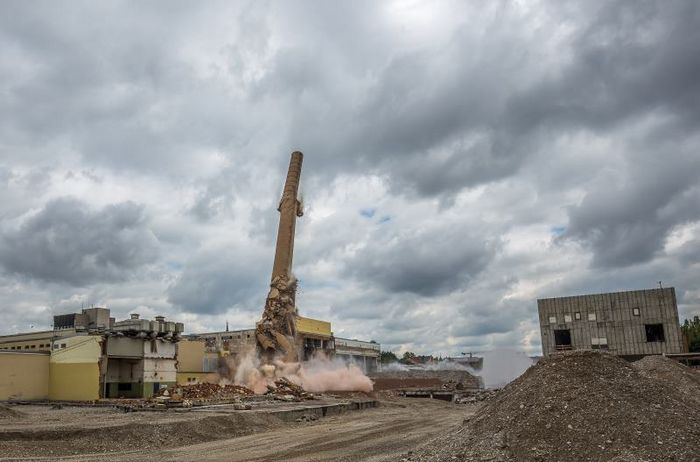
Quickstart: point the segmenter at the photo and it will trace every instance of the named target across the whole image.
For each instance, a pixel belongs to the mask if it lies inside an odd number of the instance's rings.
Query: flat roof
[[[0,335],[0,341],[7,338],[22,336],[30,335],[49,334],[53,334],[55,330],[47,330],[43,331],[37,331],[23,332],[12,334]]]
[[[664,291],[669,290],[674,290],[675,292],[675,287],[671,286],[671,287],[656,288],[642,289],[630,290],[611,292],[607,292],[586,294],[566,295],[554,297],[537,298],[538,301],[543,300],[551,300],[567,298],[580,298],[592,296],[612,295],[633,293],[642,292]]]

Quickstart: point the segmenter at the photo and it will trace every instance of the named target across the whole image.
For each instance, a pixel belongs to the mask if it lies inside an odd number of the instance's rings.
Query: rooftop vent
[[[139,319],[139,315],[140,314],[134,313],[130,315],[130,319],[134,320],[138,320]]]

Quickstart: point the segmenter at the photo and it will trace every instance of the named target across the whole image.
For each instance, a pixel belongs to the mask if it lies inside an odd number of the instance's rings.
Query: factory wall
[[[216,372],[219,366],[219,354],[207,352],[204,340],[181,340],[177,345],[177,371],[176,380],[179,385],[186,384],[218,381],[218,375]]]
[[[49,353],[24,353],[8,351],[0,351],[0,401],[9,400],[44,400],[48,398],[49,392]]]
[[[52,352],[49,362],[49,388],[48,395],[50,400],[76,400],[83,401],[96,400],[100,398],[100,366],[102,337],[98,336],[77,336],[63,339],[60,342],[67,344],[65,348],[58,349]]]

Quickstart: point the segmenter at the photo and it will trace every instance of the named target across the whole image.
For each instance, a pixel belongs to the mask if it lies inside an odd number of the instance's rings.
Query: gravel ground
[[[406,454],[399,460],[414,461],[569,461],[573,462],[596,461],[634,462],[651,461],[700,461],[700,403],[689,396],[700,394],[700,385],[695,385],[692,371],[684,366],[665,363],[662,369],[656,359],[634,366],[612,355],[592,352],[569,352],[542,360],[492,398],[459,428],[439,438],[411,454]]]
[[[164,412],[112,413],[99,409],[84,416],[78,408],[54,411],[53,432],[37,433],[29,428],[24,429],[25,437],[19,440],[0,439],[0,460],[69,461],[73,462],[116,461],[170,462],[175,461],[271,461],[303,462],[324,461],[342,462],[395,460],[401,453],[420,446],[438,435],[457,427],[465,416],[473,411],[473,406],[455,405],[438,400],[398,398],[387,395],[382,398],[381,407],[320,418],[287,423],[258,418],[268,417],[248,412],[233,412],[229,405],[221,408],[227,413],[218,415],[214,411],[178,413]],[[49,407],[40,412],[27,408],[26,424],[36,423],[50,415]],[[112,417],[120,422],[112,426]],[[0,425],[0,435],[7,432]]]

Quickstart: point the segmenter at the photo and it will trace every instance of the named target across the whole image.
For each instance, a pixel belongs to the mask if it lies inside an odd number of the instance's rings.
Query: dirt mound
[[[655,355],[646,357],[633,363],[632,366],[642,375],[646,377],[661,381],[676,388],[679,391],[685,394],[688,399],[694,400],[700,402],[700,372],[690,368],[668,357]]]
[[[14,419],[21,418],[25,415],[20,411],[16,410],[8,406],[0,404],[0,420],[7,419]]]
[[[264,431],[281,426],[283,421],[274,416],[256,413],[238,413],[225,415],[205,416],[197,419],[163,422],[130,424],[93,428],[73,428],[69,426],[48,430],[19,429],[0,432],[0,457],[6,457],[12,460],[23,460],[27,457],[40,455],[56,457],[82,453],[117,452],[139,450],[152,450],[156,448],[188,445],[247,435]]]
[[[581,461],[698,461],[697,444],[700,439],[700,404],[690,399],[672,383],[648,377],[624,361],[612,355],[590,352],[569,352],[542,360],[506,387],[484,405],[466,425],[407,456],[406,460],[455,460],[548,461],[552,460]],[[700,393],[699,386],[694,393]]]

